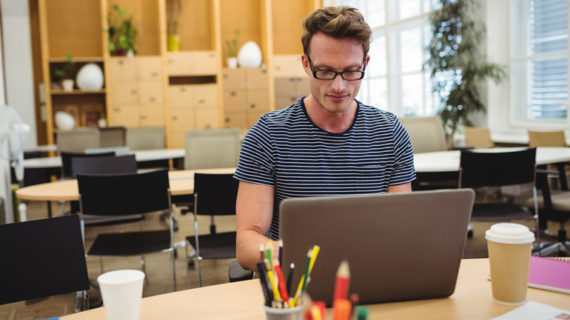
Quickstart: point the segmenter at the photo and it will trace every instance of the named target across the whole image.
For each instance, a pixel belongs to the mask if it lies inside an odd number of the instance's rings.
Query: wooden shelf
[[[103,62],[105,58],[101,57],[72,57],[73,62]],[[67,62],[67,58],[49,58],[49,63],[63,63]]]
[[[66,91],[59,89],[55,89],[57,90],[52,90],[51,93],[53,95],[77,95],[96,94],[105,94],[106,90],[105,89],[95,90],[80,90]]]

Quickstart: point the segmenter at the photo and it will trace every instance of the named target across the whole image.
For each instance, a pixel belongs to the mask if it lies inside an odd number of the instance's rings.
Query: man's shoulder
[[[365,121],[372,122],[383,125],[393,126],[397,120],[397,116],[393,113],[388,111],[382,110],[379,108],[361,103],[359,101],[359,107],[360,113]]]

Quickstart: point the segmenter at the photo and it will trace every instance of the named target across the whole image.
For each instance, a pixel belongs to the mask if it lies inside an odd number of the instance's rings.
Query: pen
[[[295,295],[294,294],[291,290],[292,279],[293,277],[295,266],[296,265],[292,262],[291,262],[287,279],[286,285],[288,294],[291,296]]]
[[[273,292],[274,300],[281,300],[281,297],[277,288],[273,274],[272,270],[269,268],[267,268],[267,275]],[[265,261],[266,268],[269,264],[266,258]]]
[[[278,251],[278,260],[280,265],[282,265],[282,258],[283,244],[283,240],[280,239],[278,243],[279,248]]]
[[[348,294],[350,276],[349,265],[347,260],[343,260],[340,265],[337,272],[334,292],[333,299],[333,303],[339,299],[346,299]]]
[[[283,301],[285,306],[289,306],[289,297],[287,291],[286,286],[281,269],[280,265],[277,259],[276,258],[273,262],[273,266],[274,270],[273,270],[278,280],[278,287]]]
[[[270,307],[273,299],[272,294],[269,287],[267,275],[264,264],[263,262],[259,262],[256,264],[261,285],[265,300],[265,305]]]

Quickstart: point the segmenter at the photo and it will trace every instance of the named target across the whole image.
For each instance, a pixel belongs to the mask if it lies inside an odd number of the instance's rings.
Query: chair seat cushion
[[[482,203],[478,204],[475,204],[473,210],[471,220],[476,221],[506,221],[511,220],[530,219],[534,218],[532,212],[523,207],[510,203]]]
[[[552,206],[554,210],[559,211],[570,211],[570,192],[558,192],[551,195]],[[539,195],[538,200],[538,205],[540,209],[544,209],[544,204],[543,197]],[[527,200],[527,204],[529,207],[534,206],[533,199],[531,198]]]
[[[169,230],[161,230],[159,231],[127,232],[121,233],[99,234],[95,240],[87,255],[110,256],[135,255],[165,251],[171,248],[170,235]]]
[[[200,256],[204,259],[211,259],[236,258],[236,232],[227,232],[225,233],[220,233],[204,235],[200,235],[199,238]],[[185,238],[192,247],[196,249],[196,245],[195,236],[189,236]]]

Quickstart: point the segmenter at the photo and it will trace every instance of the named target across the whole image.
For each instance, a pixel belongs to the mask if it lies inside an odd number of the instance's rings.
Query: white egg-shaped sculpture
[[[240,67],[249,67],[254,68],[260,66],[262,61],[262,55],[261,51],[259,47],[256,43],[252,41],[247,41],[240,49],[238,55],[238,62]]]
[[[81,68],[78,73],[76,79],[77,87],[83,90],[98,90],[103,87],[104,79],[103,73],[101,69],[97,64],[93,63],[88,63]]]
[[[57,126],[58,129],[63,130],[70,130],[74,128],[75,126],[75,120],[72,115],[67,112],[63,111],[59,111],[55,113],[55,122]]]

